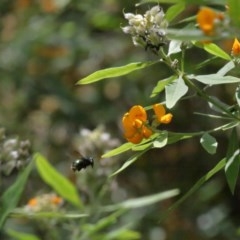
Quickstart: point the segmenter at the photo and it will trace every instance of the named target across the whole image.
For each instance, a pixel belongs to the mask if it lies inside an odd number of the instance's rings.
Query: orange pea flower
[[[197,22],[199,26],[199,27],[206,35],[210,35],[214,33],[215,26],[217,21],[222,20],[223,20],[224,17],[222,13],[219,13],[215,11],[210,8],[206,7],[202,7],[197,14]]]
[[[237,38],[236,37],[232,46],[232,55],[236,57],[238,56],[239,58],[240,54],[240,44]]]
[[[63,199],[55,194],[56,193],[49,193],[51,194],[46,194],[40,195],[30,199],[26,205],[25,208],[26,211],[38,212],[41,211],[55,211],[62,205],[63,201]]]
[[[145,110],[142,106],[138,105],[136,105],[131,108],[129,112],[125,113],[122,119],[122,122],[124,130],[124,135],[127,140],[135,144],[139,143],[145,138],[149,138],[152,134],[152,132],[150,128],[146,126],[147,120],[147,115]]]
[[[166,111],[163,105],[158,103],[159,104],[154,104],[153,107],[154,112],[157,118],[157,121],[160,123],[167,124],[171,122],[173,115],[170,113],[166,114]]]
[[[63,200],[62,198],[55,195],[56,196],[53,195],[50,200],[52,204],[57,206],[61,204],[62,204]]]
[[[31,198],[28,202],[27,204],[29,207],[33,207],[37,205],[38,203],[38,202],[37,198]]]

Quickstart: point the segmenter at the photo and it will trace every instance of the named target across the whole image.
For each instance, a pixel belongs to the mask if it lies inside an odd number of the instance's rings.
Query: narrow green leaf
[[[159,138],[159,133],[155,133],[148,138],[149,139],[144,139],[141,143],[137,144],[134,144],[132,147],[132,151],[145,151],[151,148],[153,144],[153,143],[158,136]]]
[[[181,29],[181,31],[178,30],[180,29],[174,29],[168,28],[167,30],[166,28],[167,37],[172,40],[173,39],[175,39],[183,41],[189,41],[193,40],[204,41],[210,40],[212,39],[207,36],[203,35],[202,31],[199,30],[194,28],[189,28]]]
[[[41,239],[36,236],[28,233],[25,233],[21,232],[11,229],[7,229],[7,231],[6,231],[8,235],[14,239],[19,240],[39,240]]]
[[[168,132],[168,140],[167,144],[172,144],[185,139],[191,138],[195,135],[191,133],[180,133]]]
[[[149,141],[143,144],[139,144],[135,145],[132,147],[132,151],[142,151],[148,149],[152,146],[152,142],[150,139]]]
[[[128,142],[126,143],[125,143],[118,147],[102,155],[102,158],[107,158],[118,155],[131,149],[134,145],[133,143]]]
[[[121,76],[126,75],[134,71],[142,69],[150,66],[158,62],[159,61],[152,61],[148,62],[141,62],[131,63],[127,65],[119,67],[116,67],[104,69],[97,71],[86,77],[78,81],[77,84],[87,84],[102,80],[108,78],[118,77]]]
[[[114,176],[118,174],[124,170],[136,161],[139,157],[145,153],[148,149],[147,149],[144,151],[138,152],[130,157],[122,166],[122,167],[109,176],[110,177]]]
[[[170,190],[155,194],[138,198],[130,199],[120,203],[104,207],[106,211],[112,211],[116,209],[122,208],[131,209],[143,207],[154,204],[160,201],[167,200],[165,199],[171,198],[178,195],[181,192],[177,189],[172,189],[174,190]]]
[[[216,151],[218,144],[215,138],[209,134],[208,133],[204,133],[204,134],[200,140],[200,142],[205,150],[209,153],[211,154],[215,154],[216,152]]]
[[[185,10],[185,3],[181,2],[180,2],[176,4],[168,8],[168,9],[165,16],[168,21],[169,22],[170,22],[175,18],[183,11]]]
[[[233,195],[234,193],[234,192],[238,176],[239,172],[240,161],[240,157],[239,153],[240,153],[238,141],[237,132],[235,127],[232,131],[231,136],[228,138],[230,139],[229,142],[227,154],[226,159],[227,162],[225,168],[225,172],[228,184]]]
[[[214,96],[210,96],[209,94],[209,96],[215,104],[209,102],[208,104],[211,109],[217,112],[224,113],[223,110],[224,109],[230,109],[230,105],[228,105],[225,103],[221,101],[221,100]]]
[[[234,83],[238,83],[240,82],[240,78],[235,77],[231,76],[221,76],[217,74],[211,74],[207,75],[196,75],[198,76],[191,75],[187,76],[191,79],[194,79],[205,84],[211,85],[224,84]]]
[[[165,87],[166,91],[165,90],[166,100],[166,105],[169,109],[173,107],[177,103],[179,99],[187,93],[188,89],[188,88],[181,76],[178,76],[180,77],[176,80],[175,80]]]
[[[107,216],[102,218],[99,220],[94,224],[87,224],[83,225],[83,229],[87,231],[89,237],[95,233],[96,233],[105,229],[110,226],[114,224],[119,217],[124,214],[125,210],[121,209],[116,209],[117,211]]]
[[[154,97],[160,93],[165,89],[165,86],[169,84],[173,81],[177,79],[177,76],[173,75],[165,79],[158,81],[157,85],[156,85],[151,94],[150,97]]]
[[[71,203],[79,207],[82,207],[82,203],[77,192],[77,190],[73,184],[65,177],[56,170],[54,168],[41,154],[37,153],[38,154],[35,154],[36,165],[39,173],[43,180],[50,186],[60,195],[65,199]]]
[[[46,212],[27,212],[26,210],[22,209],[14,209],[11,214],[11,217],[17,218],[21,218],[40,219],[52,218],[67,219],[77,219],[90,216],[87,214],[86,214],[75,212],[58,212],[54,211]]]
[[[138,232],[132,230],[126,229],[130,226],[123,225],[122,227],[118,227],[118,228],[108,232],[105,240],[137,240],[142,239],[141,234]]]
[[[31,162],[18,176],[16,180],[2,195],[0,201],[0,229],[1,229],[7,217],[11,212],[17,205],[23,191],[28,178],[33,166],[33,161],[31,161]]]
[[[167,210],[163,216],[164,219],[169,213],[175,209],[188,198],[200,188],[204,183],[210,179],[218,172],[223,169],[226,163],[226,159],[224,158],[212,169],[205,175],[196,182],[193,187],[178,200]]]
[[[230,61],[222,67],[217,73],[218,75],[223,76],[227,74],[228,72],[234,68],[235,68],[235,65],[233,61]]]
[[[239,107],[240,105],[240,86],[239,86],[236,88],[235,97]]]
[[[129,150],[138,151],[142,151],[150,147],[148,146],[152,145],[152,141],[158,136],[157,132],[150,137],[151,138],[145,139],[140,143],[139,144],[135,144],[128,142],[123,144],[117,148],[114,149],[108,152],[103,155],[102,154],[102,158],[105,158],[115,156],[120,154],[124,152]]]
[[[231,60],[231,57],[223,50],[215,44],[213,43],[209,43],[205,44],[200,42],[193,42],[195,46],[196,46],[200,48],[202,48],[209,53],[213,55],[229,61]]]
[[[159,3],[157,4],[162,3],[167,3],[168,4],[173,3],[177,3],[183,0],[142,0],[139,2],[143,4],[144,3]],[[135,5],[137,6],[141,5],[139,4],[139,3]]]

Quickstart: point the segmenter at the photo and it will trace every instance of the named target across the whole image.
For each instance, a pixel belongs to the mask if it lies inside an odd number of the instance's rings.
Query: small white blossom
[[[166,28],[168,27],[168,23],[165,18],[165,14],[160,6],[155,6],[149,10],[143,15],[139,14],[125,13],[124,16],[128,21],[129,25],[122,28],[123,32],[132,36],[133,44],[137,46],[139,45],[145,47],[145,49],[150,49],[156,53],[162,45],[163,46],[166,42]]]

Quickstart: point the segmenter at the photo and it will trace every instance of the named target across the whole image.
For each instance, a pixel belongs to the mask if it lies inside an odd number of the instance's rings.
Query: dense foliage
[[[160,240],[169,239],[239,239],[239,207],[239,146],[240,96],[239,92],[240,36],[239,4],[237,0],[221,1],[186,0],[156,1],[142,1],[135,5],[130,1],[106,0],[97,1],[51,0],[18,0],[0,2],[1,20],[0,95],[0,239],[79,239],[83,240],[138,239]],[[92,161],[85,166],[81,156]]]

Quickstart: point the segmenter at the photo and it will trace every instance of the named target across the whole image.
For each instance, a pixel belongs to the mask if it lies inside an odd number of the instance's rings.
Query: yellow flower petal
[[[157,119],[160,123],[161,122],[161,118],[166,114],[166,111],[163,105],[161,104],[154,104],[153,107],[154,112],[157,117]]]
[[[131,142],[135,144],[137,144],[141,142],[143,138],[142,134],[140,132],[136,132],[132,137],[128,138],[127,139],[126,137],[127,141]]]
[[[235,56],[239,56],[240,54],[240,44],[237,38],[235,38],[232,48],[232,55]]]
[[[147,118],[147,115],[145,110],[142,106],[138,105],[136,105],[132,107],[129,112],[130,118],[135,119],[139,119],[144,122],[146,122]]]
[[[142,131],[144,138],[149,138],[153,133],[151,129],[145,126],[144,125]]]
[[[171,122],[173,115],[170,113],[167,114],[162,117],[160,122],[164,124],[167,124]]]

